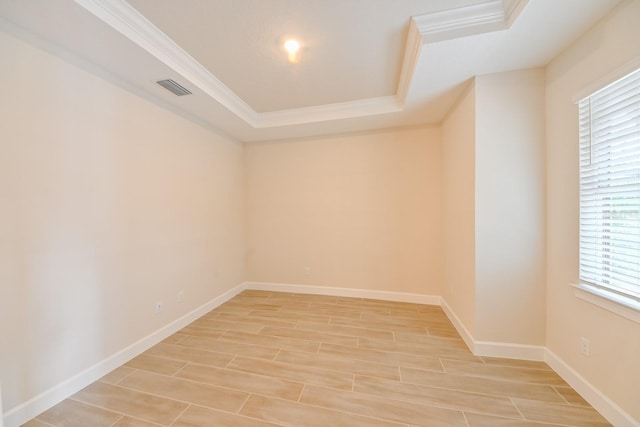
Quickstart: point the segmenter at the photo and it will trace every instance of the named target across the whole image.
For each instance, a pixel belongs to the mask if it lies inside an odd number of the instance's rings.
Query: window
[[[610,293],[640,302],[640,68],[633,72],[579,101],[580,187],[580,281]]]

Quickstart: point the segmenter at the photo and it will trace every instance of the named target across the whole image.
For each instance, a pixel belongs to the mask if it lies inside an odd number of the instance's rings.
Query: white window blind
[[[640,300],[640,68],[632,73],[579,101],[580,175],[580,280]]]

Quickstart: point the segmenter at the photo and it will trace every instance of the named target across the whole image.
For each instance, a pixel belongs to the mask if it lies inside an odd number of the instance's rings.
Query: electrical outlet
[[[590,341],[587,339],[581,336],[580,341],[580,349],[581,353],[585,356],[590,356]]]
[[[158,314],[162,312],[163,310],[163,303],[161,302],[156,302],[155,305],[155,313]]]
[[[178,303],[180,303],[184,301],[184,297],[185,297],[183,289],[182,291],[181,289],[178,293]]]

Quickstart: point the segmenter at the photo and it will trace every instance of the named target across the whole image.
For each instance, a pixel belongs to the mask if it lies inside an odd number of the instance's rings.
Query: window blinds
[[[579,101],[580,181],[580,280],[640,299],[640,68],[634,72]]]

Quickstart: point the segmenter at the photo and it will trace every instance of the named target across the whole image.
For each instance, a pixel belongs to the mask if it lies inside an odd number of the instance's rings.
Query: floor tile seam
[[[389,340],[386,338],[375,338],[369,337],[364,334],[359,334],[355,331],[353,334],[334,332],[328,332],[320,331],[313,329],[301,327],[296,326],[294,330],[301,331],[319,332],[326,333],[334,335],[341,337],[359,337],[376,339],[385,340]],[[393,334],[393,332],[391,331],[378,330],[365,328],[352,327],[343,325],[338,325],[340,326],[347,327],[380,333],[386,333]],[[333,326],[338,326],[337,324]]]
[[[290,365],[294,367],[303,367],[312,368],[321,371],[337,374],[347,374],[356,375],[356,373],[348,370],[335,369],[331,369],[326,367],[313,365],[313,361],[307,364],[301,363],[290,362],[282,360],[278,360],[277,357],[280,353],[280,351],[276,356],[276,358],[269,360],[254,357],[239,355],[236,357],[247,359],[255,360],[261,362],[268,361],[286,365]],[[236,370],[227,366],[226,365],[225,369]],[[396,365],[385,365],[384,366],[393,367]],[[294,350],[289,350],[283,349],[286,351],[292,351]],[[315,354],[313,353],[303,353],[306,354]],[[384,365],[380,363],[379,365]]]
[[[211,338],[211,340],[216,340],[222,343],[228,343],[237,344],[245,346],[252,346],[259,347],[263,349],[275,350],[279,350],[279,347],[275,347],[267,346],[259,344],[249,344],[238,341],[232,341],[220,340],[217,338]],[[230,355],[234,355],[237,353],[231,353],[219,351],[215,351],[204,347],[191,345],[175,344],[183,347],[190,348],[207,351],[215,353]],[[189,335],[192,337],[198,338],[198,336]]]
[[[506,379],[502,377],[495,377],[481,376],[457,373],[458,372],[451,372],[447,371],[445,366],[441,364],[445,370],[443,372],[404,366],[400,366],[400,369],[409,369],[421,371],[425,371],[429,373],[436,372],[457,377],[459,377],[462,381],[465,377],[470,378],[475,378],[484,380],[495,381],[510,384],[517,384],[525,386],[536,386],[547,387],[552,388],[555,392],[561,396],[561,394],[555,389],[555,385],[551,384],[518,380],[510,379]],[[563,398],[564,402],[567,400]],[[566,403],[569,405],[571,403]]]
[[[135,415],[112,409],[89,402],[84,401],[72,396],[66,399],[70,400],[99,409],[111,412],[121,416],[118,421],[125,417],[131,418],[137,420],[163,427],[169,427],[165,425],[141,418]]]
[[[296,402],[292,402],[292,401],[275,397],[263,396],[270,399],[279,400],[290,403],[295,403],[301,405],[340,413],[355,416],[362,418],[368,419],[372,419],[389,423],[396,424],[400,427],[403,427],[407,425],[406,423],[372,416],[340,409],[333,408],[329,407],[316,405],[300,401]],[[271,422],[273,421],[260,420],[266,422]],[[301,393],[300,400],[302,397],[303,393]]]
[[[363,361],[366,362],[382,364],[386,364],[386,363],[360,357],[355,357],[343,355],[336,355],[332,353],[324,353],[320,350],[319,354],[327,356],[361,362]],[[427,359],[438,359],[438,357],[432,356],[424,356],[409,354],[402,354],[406,356]],[[374,351],[381,353],[390,353],[385,351],[372,349],[365,349],[359,348],[363,350]],[[399,363],[390,366],[403,366]],[[396,354],[400,354],[398,353],[392,353],[390,355]],[[441,371],[435,371],[438,372],[443,372]]]
[[[57,427],[56,425],[46,422],[39,418],[39,416],[34,418],[33,418],[30,420],[29,421],[35,420],[36,421],[43,424],[48,427]]]
[[[123,420],[125,416],[123,415],[121,415],[117,420],[112,423],[110,427],[113,427],[122,420]]]
[[[298,344],[307,343],[317,344],[317,348],[313,351],[309,351],[304,349],[296,348],[294,342],[292,346],[282,346],[282,343],[277,343],[277,346],[267,346],[260,344],[252,344],[244,341],[240,339],[236,340],[228,339],[217,339],[221,342],[232,343],[246,345],[254,345],[278,350],[282,349],[286,349],[292,347],[289,349],[311,353],[316,353],[319,349],[322,342],[313,340],[306,340],[302,339],[281,337],[266,335],[258,335],[266,338],[277,338],[280,340],[293,340],[302,342]],[[337,345],[343,345],[342,343]],[[283,344],[287,344],[286,342]]]
[[[312,361],[309,365],[308,364],[278,360],[277,358],[273,360],[275,361],[292,365],[298,366],[311,366],[320,369],[333,372],[344,373],[355,375],[364,375],[347,368],[335,369],[330,369],[323,366],[315,366]],[[355,362],[361,362],[375,364],[385,368],[394,369],[398,371],[398,378],[400,365],[395,365],[387,364],[379,362],[366,361],[353,359],[349,359],[327,356],[323,354],[317,354],[325,357],[330,358]],[[374,378],[391,379],[386,376],[380,376]]]
[[[389,353],[400,354],[408,356],[422,357],[433,358],[437,358],[442,359],[446,357],[447,360],[452,360],[465,362],[469,362],[473,363],[471,360],[462,358],[462,354],[460,359],[455,359],[450,356],[443,356],[438,354],[416,353],[409,352],[405,351],[400,351],[389,349],[376,348],[372,346],[366,346],[368,345],[362,346],[359,341],[358,348],[370,350],[381,351]]]
[[[465,421],[467,427],[471,427],[471,425],[468,419],[467,415],[467,411],[462,411],[463,417]]]
[[[576,409],[590,410],[590,411],[594,412],[603,418],[605,417],[591,405],[587,406],[581,406],[568,404],[549,402],[542,402],[530,399],[514,397],[511,397],[514,399],[532,403],[533,404],[538,404],[543,403],[554,406],[562,408],[562,407],[566,407]]]
[[[416,400],[412,400],[398,396],[391,397],[379,394],[369,393],[363,391],[355,390],[354,386],[354,393],[357,393],[369,396],[380,397],[382,398],[426,406],[429,406],[442,409],[446,409],[460,411],[466,411],[479,414],[492,416],[505,417],[503,414],[499,414],[495,412],[486,411],[485,413],[478,410],[473,410],[452,404],[448,407],[446,404],[424,403],[419,402]],[[515,406],[510,397],[486,395],[480,393],[464,392],[453,390],[456,393],[470,394],[482,397],[499,400],[511,403],[512,406]],[[438,390],[443,390],[435,387],[423,386],[421,387],[432,388]],[[519,412],[518,408],[514,408]],[[531,402],[537,402],[536,400]],[[453,391],[451,390],[445,390],[448,391]]]
[[[464,376],[472,378],[478,378],[496,380],[512,383],[520,384],[537,385],[553,387],[559,384],[548,383],[546,382],[540,382],[521,380],[511,379],[502,377],[490,376],[484,376],[468,374],[462,374],[450,371],[445,373],[455,375]]]
[[[267,333],[260,333],[257,335],[266,336],[280,338],[293,339],[303,341],[307,341],[320,343],[325,342],[328,344],[347,345],[340,342],[340,344],[327,342],[327,341],[311,339],[297,338],[279,335],[275,335]],[[324,334],[328,336],[333,336],[337,340],[347,338],[356,338],[351,336],[346,336],[336,335],[328,333],[324,333],[317,331],[310,331],[302,329],[291,329],[292,331],[311,332],[315,332],[320,334]],[[282,329],[288,329],[287,327]]]
[[[185,409],[180,412],[176,417],[169,425],[169,427],[173,426],[186,412],[192,405],[190,402]]]
[[[371,397],[388,401],[392,406],[394,402],[402,404],[410,404],[408,405],[427,408],[431,408],[448,411],[463,413],[465,409],[450,407],[452,406],[443,406],[435,404],[420,402],[385,396],[366,393],[355,390],[351,392],[355,395],[359,395],[366,399]],[[340,410],[330,407],[314,405],[306,402],[300,402],[301,404],[340,411],[358,415],[363,415],[357,413],[344,410]],[[402,422],[390,420],[385,418],[375,417],[370,417],[373,418],[400,423]],[[495,416],[495,413],[485,414],[486,415],[491,415]]]
[[[592,407],[589,403],[585,401],[586,405],[585,404],[577,403],[573,403],[568,400],[563,394],[558,391],[557,387],[565,387],[563,386],[559,386],[553,385],[552,387],[557,394],[561,396],[561,398],[565,401],[568,406],[583,407]],[[582,397],[578,392],[578,394],[582,399]],[[572,387],[571,389],[575,391]]]
[[[472,352],[465,345],[451,346],[444,343],[441,344],[437,343],[423,343],[412,341],[407,340],[397,339],[396,332],[398,331],[393,331],[394,337],[394,343],[400,345],[410,345],[414,346],[419,349],[428,350],[432,348],[438,350],[444,350],[461,351],[472,355]],[[384,344],[390,340],[385,340],[363,337],[367,340],[375,342],[368,344],[371,346],[375,345],[377,341],[380,341],[380,344]],[[503,366],[501,365],[483,365],[484,366]],[[464,341],[460,340],[459,344],[464,344]]]
[[[514,396],[509,394],[492,394],[484,392],[468,390],[457,388],[453,388],[437,385],[429,385],[407,381],[402,381],[404,384],[431,388],[443,390],[470,394],[474,394],[486,397],[491,397],[512,399],[513,398],[520,399],[529,400],[533,402],[540,402],[545,403],[558,404],[558,402],[554,402],[547,400],[536,399],[530,398],[526,399],[521,397]]]
[[[130,376],[139,370],[138,368],[127,367],[128,368],[131,369],[131,372],[127,373],[124,377],[120,378],[115,384],[102,381],[102,378],[104,378],[104,376],[97,380],[96,382],[103,382],[101,383],[116,385],[123,381]],[[122,367],[126,367],[125,365],[122,365],[118,368]]]
[[[208,366],[215,366],[213,365],[207,365],[203,363],[201,363],[195,362],[190,360],[180,359],[176,357],[169,357],[165,355],[160,355],[151,353],[147,354],[147,352],[145,352],[141,354],[143,354],[155,357],[173,361],[187,363],[191,363],[203,365]],[[233,356],[233,355],[226,353],[219,353],[211,351],[208,352],[211,353],[223,356]],[[123,365],[121,365],[127,367],[129,366]],[[133,369],[137,368],[133,368],[129,367],[129,368]],[[204,350],[202,351],[206,351],[208,350]],[[127,376],[129,375],[131,374],[127,374]],[[216,366],[219,367],[221,366]]]
[[[195,403],[187,400],[182,400],[174,397],[170,397],[152,392],[122,385],[115,385],[118,387],[131,391],[151,396],[165,400],[169,400],[175,402],[187,405],[188,406]],[[218,386],[213,386],[217,388],[224,388],[233,391],[239,391],[235,389]],[[113,412],[120,413],[122,412],[107,409]],[[208,407],[211,409],[215,409],[218,410],[219,408]],[[244,391],[245,394],[249,394],[250,392]],[[207,406],[200,404],[200,406],[207,407]],[[129,414],[125,414],[123,415],[130,416]],[[203,384],[211,386],[211,384]]]
[[[156,373],[152,374],[163,376],[172,379],[183,381],[190,383],[219,389],[248,394],[252,394],[253,392],[237,388],[195,380],[187,378],[174,376],[169,376]],[[194,402],[184,401],[175,398],[157,394],[120,384],[116,384],[114,385],[127,390],[150,395],[179,402],[205,407],[207,406]],[[210,408],[213,409],[222,410],[218,408]],[[233,371],[237,373],[242,371]],[[265,377],[269,379],[273,377]],[[285,380],[291,382],[295,381]],[[222,367],[217,369],[223,369]],[[300,383],[299,381],[294,383]]]
[[[502,415],[501,416],[491,415],[497,417],[506,419],[529,422],[538,423],[542,425],[562,426],[565,427],[581,427],[573,424],[567,424],[563,422],[549,422],[533,420],[530,420],[523,417],[521,418],[514,418]],[[463,412],[465,413],[465,417],[466,419],[466,414],[487,415],[487,414],[474,411],[470,410],[467,410]],[[522,415],[522,414],[518,411]]]

